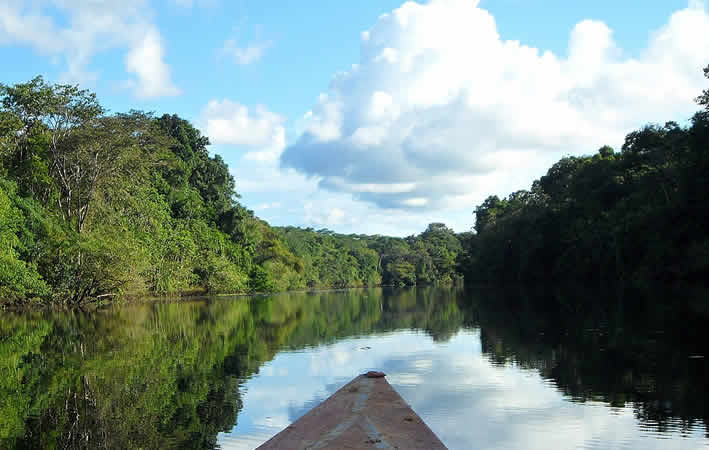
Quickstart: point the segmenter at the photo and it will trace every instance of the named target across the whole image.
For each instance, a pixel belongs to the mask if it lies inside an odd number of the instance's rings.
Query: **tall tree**
[[[129,114],[120,114],[95,119],[80,126],[53,151],[53,172],[56,176],[60,194],[58,198],[59,206],[66,219],[75,224],[76,230],[80,233],[84,230],[87,218],[99,190],[116,183],[134,183],[141,172],[142,167],[148,166],[155,152],[145,150],[145,146],[152,143],[151,135],[152,117],[142,113],[134,112]]]
[[[40,76],[28,82],[12,86],[0,85],[0,95],[4,117],[0,122],[4,122],[6,129],[10,124],[10,169],[15,175],[24,190],[41,197],[45,201],[49,200],[51,186],[38,184],[36,180],[36,172],[49,171],[57,182],[57,187],[64,184],[63,175],[58,169],[63,157],[61,149],[78,129],[100,118],[104,112],[95,95],[74,85],[49,84]],[[8,145],[6,136],[4,146]]]

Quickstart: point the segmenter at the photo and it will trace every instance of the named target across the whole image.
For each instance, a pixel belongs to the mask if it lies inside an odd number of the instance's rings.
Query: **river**
[[[227,297],[114,306],[95,311],[2,313],[0,320],[0,448],[252,448],[268,439],[364,370],[386,371],[388,380],[450,449],[617,449],[692,449],[709,447],[706,349],[709,342],[709,290],[694,286],[601,289],[575,286],[548,288],[461,288],[361,289],[248,297]]]

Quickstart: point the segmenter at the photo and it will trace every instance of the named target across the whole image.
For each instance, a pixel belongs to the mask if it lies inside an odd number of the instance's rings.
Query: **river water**
[[[369,289],[194,300],[118,306],[91,312],[46,312],[4,313],[0,318],[0,448],[254,448],[291,423],[364,370],[383,370],[389,381],[450,449],[619,449],[692,449],[709,447],[706,356],[709,318],[709,291],[695,286],[600,289],[569,286],[550,289],[439,288]]]

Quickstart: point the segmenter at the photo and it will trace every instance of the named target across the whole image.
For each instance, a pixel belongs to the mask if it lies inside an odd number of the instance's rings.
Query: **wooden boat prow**
[[[381,372],[370,372],[357,377],[292,424],[259,447],[259,449],[429,449],[435,450],[446,448],[440,440],[390,385]]]

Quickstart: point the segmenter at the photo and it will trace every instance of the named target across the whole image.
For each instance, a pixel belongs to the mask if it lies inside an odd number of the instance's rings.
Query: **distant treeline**
[[[460,278],[456,270],[456,260],[462,249],[459,239],[453,231],[441,223],[431,223],[423,233],[405,238],[361,235],[340,235],[327,230],[316,231],[289,227],[277,229],[287,246],[304,263],[300,284],[309,287],[370,286],[382,284],[399,286],[410,285],[427,285],[439,283],[453,283]]]
[[[140,111],[108,114],[92,93],[71,85],[52,85],[39,78],[11,86],[0,85],[0,304],[34,302],[76,305],[95,300],[110,300],[124,294],[165,294],[191,292],[230,293],[278,291],[304,288],[449,282],[455,278],[455,260],[462,247],[452,231],[441,224],[433,224],[422,235],[406,239],[337,235],[325,230],[274,229],[238,202],[235,181],[220,156],[208,154],[209,140],[187,121],[175,115],[154,116]]]
[[[475,232],[461,235],[466,252],[458,262],[467,280],[503,280],[526,281],[558,279],[658,279],[703,278],[709,273],[709,91],[705,91],[696,101],[705,108],[693,116],[688,127],[670,121],[663,126],[650,125],[628,135],[619,153],[606,146],[592,156],[563,158],[527,190],[518,191],[502,199],[492,195],[475,209]],[[709,79],[709,66],[704,73]]]

